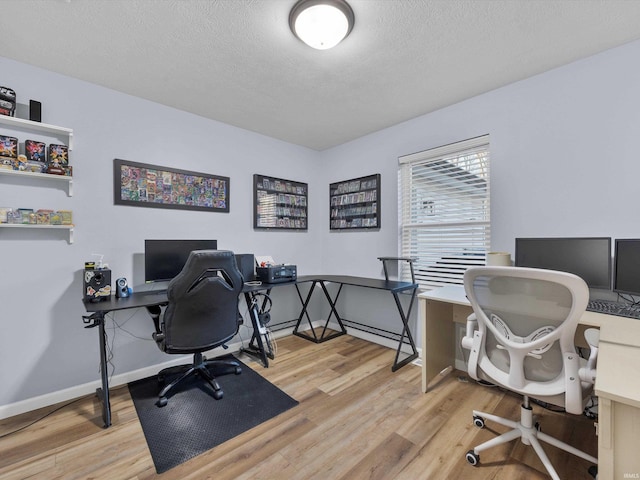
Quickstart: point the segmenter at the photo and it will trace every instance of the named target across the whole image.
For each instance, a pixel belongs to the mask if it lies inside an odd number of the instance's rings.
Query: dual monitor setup
[[[593,289],[612,290],[619,294],[640,295],[640,239],[615,239],[615,245],[613,263],[611,255],[612,239],[608,237],[579,237],[577,238],[516,238],[515,266],[540,268],[563,271],[575,274],[583,278],[589,287]]]
[[[616,239],[613,261],[611,255],[612,239],[608,237],[555,238],[515,238],[515,266],[542,268],[569,272],[582,277],[591,289],[611,290],[615,292],[640,296],[640,239]],[[166,240],[145,240],[145,282],[154,282],[169,281],[180,273],[191,251],[198,250],[217,249],[217,240]],[[238,265],[246,279],[252,277],[254,267],[252,255],[237,255]]]

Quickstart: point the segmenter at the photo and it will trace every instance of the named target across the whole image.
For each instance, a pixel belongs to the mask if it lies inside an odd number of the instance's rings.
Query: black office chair
[[[243,278],[237,267],[234,253],[230,251],[212,250],[200,250],[191,252],[185,265],[180,273],[169,283],[167,292],[168,304],[160,320],[156,322],[156,332],[153,337],[160,349],[169,354],[193,353],[193,364],[163,369],[158,375],[158,380],[163,383],[165,377],[173,373],[183,373],[180,377],[164,387],[159,394],[157,405],[161,407],[166,406],[168,394],[182,382],[193,375],[200,375],[213,389],[213,397],[220,400],[223,396],[223,391],[214,376],[232,373],[241,374],[241,367],[237,361],[206,360],[202,352],[221,346],[226,347],[226,343],[236,335],[242,320],[238,308],[238,298],[243,286]]]

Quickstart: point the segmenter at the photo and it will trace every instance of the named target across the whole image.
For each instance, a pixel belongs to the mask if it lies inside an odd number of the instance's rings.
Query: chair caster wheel
[[[484,420],[482,417],[475,415],[474,415],[473,419],[473,423],[476,427],[480,428],[484,428],[485,424]]]
[[[215,390],[213,394],[214,399],[219,400],[223,398],[223,391],[221,390]]]
[[[235,375],[238,375],[242,373],[242,368],[240,366],[236,366],[235,369]]]
[[[536,431],[539,432],[541,432],[541,426],[539,422],[535,422],[534,426]]]
[[[159,407],[163,407],[167,405],[168,401],[169,400],[165,397],[160,397],[156,403],[156,405]]]
[[[466,453],[466,457],[465,457],[468,463],[473,466],[477,466],[479,463],[479,459],[480,461],[479,455],[473,452],[475,451],[471,450]]]

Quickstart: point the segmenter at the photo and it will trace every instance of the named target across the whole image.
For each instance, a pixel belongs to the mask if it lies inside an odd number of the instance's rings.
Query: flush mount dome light
[[[289,24],[292,31],[298,38],[311,47],[322,50],[332,48],[342,41],[352,30],[354,22],[354,12],[345,0],[299,0],[290,11]]]

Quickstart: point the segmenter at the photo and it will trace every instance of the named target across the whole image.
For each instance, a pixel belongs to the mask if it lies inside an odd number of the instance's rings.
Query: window
[[[451,284],[462,284],[464,272],[470,266],[485,264],[485,256],[490,246],[489,136],[484,136],[405,156],[399,158],[399,208],[401,256],[418,258],[414,263],[416,281],[425,289]],[[409,269],[401,272],[402,280],[410,281]]]

